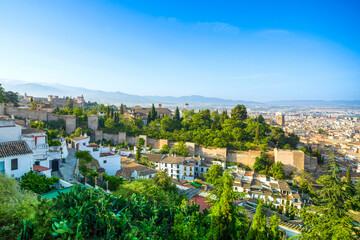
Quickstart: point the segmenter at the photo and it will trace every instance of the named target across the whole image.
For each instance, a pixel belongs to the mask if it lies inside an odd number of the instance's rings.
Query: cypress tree
[[[349,184],[351,184],[351,172],[350,165],[347,169],[346,178],[346,182]]]
[[[260,200],[258,205],[256,209],[256,213],[255,214],[250,228],[248,233],[247,238],[248,239],[266,240],[267,238],[266,219],[266,217],[263,208],[263,202]]]
[[[154,104],[152,104],[152,106],[150,114],[151,120],[155,120],[157,117],[157,112],[156,112]]]
[[[280,222],[280,221],[279,217],[275,214],[270,218],[270,226],[268,239],[275,240],[281,240],[280,234],[279,231],[278,226]]]
[[[120,109],[120,115],[123,115],[124,113],[124,106],[125,105],[121,104]]]
[[[180,121],[180,115],[178,107],[176,107],[174,118],[176,121]]]

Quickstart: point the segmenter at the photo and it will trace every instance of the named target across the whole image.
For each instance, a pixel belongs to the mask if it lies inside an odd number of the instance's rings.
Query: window
[[[192,173],[190,172],[189,176],[192,176]]]
[[[177,170],[177,173],[179,173],[179,170]]]
[[[205,169],[201,168],[201,172],[205,171],[203,170]]]
[[[198,167],[197,168],[196,166],[195,171],[198,171]]]
[[[1,162],[0,163],[0,174],[5,174],[5,164],[4,166],[5,162],[3,161]]]
[[[237,187],[235,187],[235,191],[237,191]]]
[[[11,170],[17,170],[18,168],[18,159],[16,158],[17,159],[12,159],[11,162]]]
[[[35,161],[35,165],[40,165],[40,161]]]
[[[167,163],[165,163],[165,167],[167,167]]]
[[[103,160],[103,163],[106,164],[107,162],[107,160]]]
[[[179,168],[179,165],[177,165],[177,168]]]
[[[192,167],[190,167],[190,171],[192,171]]]
[[[185,172],[186,171],[186,167],[184,167]]]
[[[171,168],[171,173],[173,173],[173,170]]]
[[[184,172],[184,176],[186,176],[186,172]]]
[[[173,164],[170,164],[170,167],[173,168]]]

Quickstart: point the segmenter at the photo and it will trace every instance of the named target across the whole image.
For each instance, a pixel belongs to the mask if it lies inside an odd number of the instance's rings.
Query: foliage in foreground
[[[53,176],[49,178],[48,179],[45,175],[41,175],[36,171],[34,171],[30,170],[30,171],[26,173],[21,177],[21,181],[20,185],[22,189],[32,191],[38,194],[41,194],[46,193],[50,191],[54,188],[53,185],[58,182],[59,178]]]

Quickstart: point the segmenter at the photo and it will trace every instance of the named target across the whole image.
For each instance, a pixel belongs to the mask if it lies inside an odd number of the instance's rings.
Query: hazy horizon
[[[0,1],[0,79],[11,79],[29,82],[41,82],[87,88],[92,90],[115,91],[144,96],[184,96],[195,95],[228,99],[262,102],[284,100],[359,100],[360,78],[360,41],[359,16],[360,4],[354,1],[304,1],[297,3],[285,1],[262,3],[223,1],[186,1],[176,2],[160,1],[150,3],[145,1],[40,1],[35,2],[19,1]]]

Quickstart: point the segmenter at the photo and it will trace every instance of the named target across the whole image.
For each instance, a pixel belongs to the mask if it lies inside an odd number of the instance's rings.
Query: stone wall
[[[56,121],[60,119],[64,119],[66,123],[66,131],[67,133],[71,133],[75,131],[76,127],[76,116],[72,115],[57,115],[52,113],[45,110],[37,110],[27,109],[10,106],[4,106],[4,104],[0,104],[0,114],[5,115],[5,114],[11,116],[13,115],[14,117],[26,119],[27,118],[31,120],[50,121]]]
[[[196,155],[195,152],[196,147],[195,143],[189,142],[185,142],[185,144],[189,152],[189,155],[192,156]]]
[[[98,128],[98,115],[89,115],[88,118],[88,128],[93,129],[91,130],[96,131]]]
[[[255,158],[261,156],[261,151],[254,151],[251,150],[247,151],[228,151],[227,160],[229,162],[241,163],[241,164],[249,166],[251,168],[252,168],[255,162]]]
[[[299,170],[303,170],[312,171],[316,170],[317,166],[317,159],[313,157],[309,156],[308,156],[303,152],[299,150],[284,150],[274,149],[275,161],[279,161],[283,163],[285,167],[286,166]]]
[[[5,108],[4,104],[0,104],[0,115],[5,115]]]
[[[161,149],[164,145],[168,145],[169,147],[169,140],[165,139],[159,139],[158,142],[159,142],[158,146],[159,144],[159,149]]]
[[[201,146],[197,146],[196,144],[195,151],[195,155],[207,158],[217,158],[226,161],[227,155],[227,149],[225,148],[208,148]]]
[[[64,116],[66,127],[66,131],[68,134],[74,132],[76,129],[76,116],[74,115],[67,115],[65,116]]]

